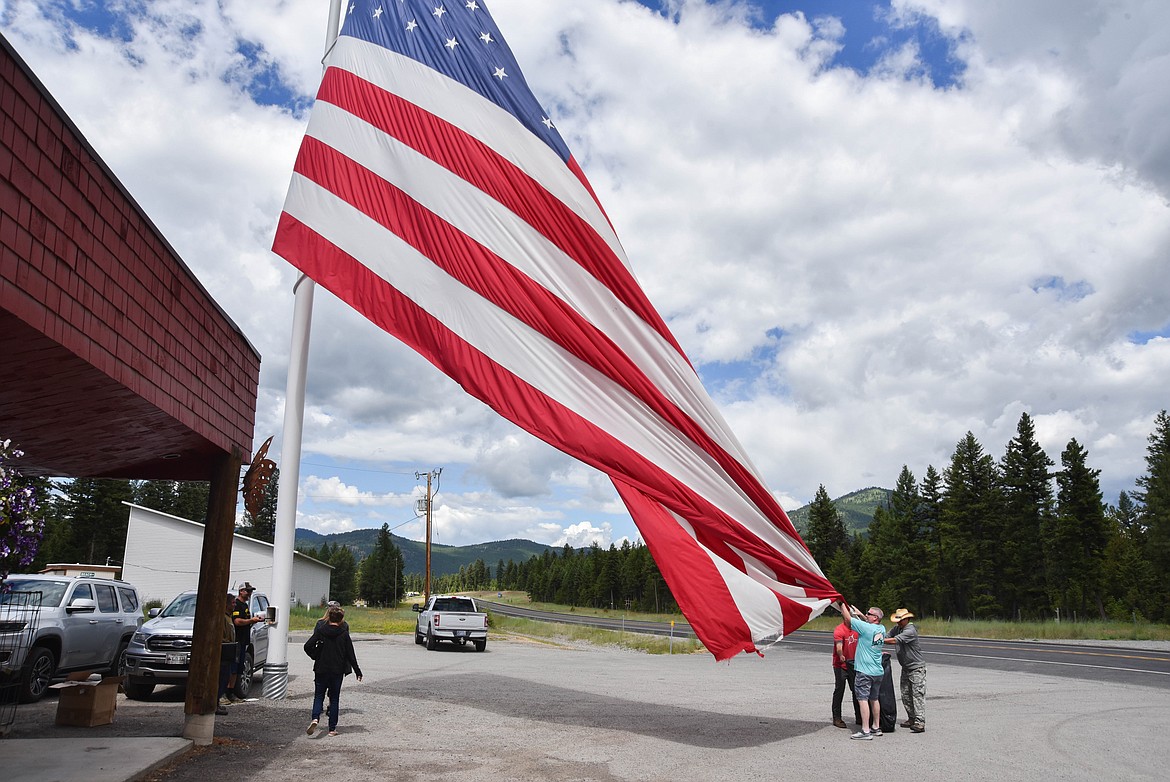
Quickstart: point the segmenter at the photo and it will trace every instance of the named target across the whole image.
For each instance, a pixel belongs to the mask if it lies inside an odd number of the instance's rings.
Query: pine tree
[[[887,505],[876,508],[868,530],[868,543],[861,555],[861,571],[858,581],[865,585],[857,597],[864,597],[867,604],[885,606],[901,606],[904,602],[904,576],[898,569],[904,555],[903,549],[906,542],[900,533],[897,522]]]
[[[809,508],[809,517],[806,543],[815,560],[823,569],[841,547],[846,546],[847,536],[842,516],[830,499],[822,483],[818,489]]]
[[[134,484],[133,491],[135,504],[161,512],[174,515],[177,498],[176,482],[168,480],[144,480]]]
[[[940,580],[942,569],[941,516],[942,510],[942,477],[932,465],[928,466],[920,486],[921,512],[921,534],[926,543],[926,553],[927,559],[925,570],[928,576],[928,586],[922,602],[918,605],[920,615],[941,613],[944,602],[941,597]]]
[[[50,549],[46,554],[50,561],[102,564],[108,561],[122,563],[129,517],[128,508],[122,503],[134,500],[134,486],[128,481],[104,479],[80,478],[62,484],[60,502],[54,504],[60,516],[47,542]]]
[[[176,485],[176,495],[174,515],[200,523],[205,523],[209,500],[210,486],[207,481],[178,481]]]
[[[393,542],[389,532],[388,524],[383,524],[380,531],[372,553],[362,561],[359,580],[359,591],[368,604],[381,607],[392,606],[404,595],[403,582],[403,558],[401,552]]]
[[[941,509],[940,526],[940,543],[943,571],[940,578],[946,594],[947,607],[958,615],[985,618],[1001,615],[1002,609],[995,597],[1001,527],[997,519],[1001,509],[998,499],[998,476],[994,462],[985,452],[972,433],[968,432],[957,445],[950,464],[944,475],[946,490]]]
[[[1108,540],[1108,528],[1099,486],[1099,471],[1087,467],[1087,451],[1073,438],[1061,455],[1062,470],[1057,476],[1058,487],[1056,520],[1053,534],[1048,541],[1049,591],[1064,610],[1079,610],[1083,616],[1089,603],[1093,604],[1100,618],[1104,619],[1102,571],[1103,557]]]
[[[915,612],[922,616],[927,609],[927,600],[935,585],[935,562],[937,555],[934,550],[933,529],[928,523],[928,509],[919,491],[915,477],[907,466],[903,465],[890,498],[889,510],[893,528],[891,537],[898,547],[893,556],[891,563],[899,580],[901,603],[911,603]]]
[[[1012,617],[1018,617],[1025,613],[1035,616],[1047,608],[1047,597],[1045,589],[1043,531],[1051,522],[1054,502],[1049,470],[1054,464],[1035,439],[1034,425],[1027,413],[1022,413],[1017,428],[1017,435],[1009,442],[1001,464],[1004,508],[1003,517],[1004,533],[1002,542],[1003,576],[1000,591],[1002,603]]]
[[[1144,543],[1145,535],[1145,529],[1142,523],[1142,510],[1125,491],[1120,491],[1117,506],[1109,509],[1108,513],[1117,523],[1119,533],[1140,544]]]
[[[355,596],[356,570],[356,562],[352,551],[346,546],[338,544],[328,562],[333,566],[330,581],[330,597],[345,606],[353,603]]]
[[[1170,599],[1170,416],[1163,409],[1155,419],[1155,429],[1148,439],[1146,461],[1147,471],[1137,481],[1139,490],[1134,492],[1134,498],[1142,505],[1141,522],[1146,531],[1146,556],[1159,577],[1159,605],[1164,606]],[[1170,609],[1161,609],[1161,616],[1170,615]]]
[[[1132,524],[1134,507],[1130,505],[1129,509],[1109,508],[1106,512],[1109,534],[1102,564],[1102,581],[1105,586],[1105,611],[1110,619],[1124,621],[1145,621],[1157,614],[1157,577],[1151,565],[1142,554],[1141,539]],[[1123,491],[1118,499],[1121,506],[1121,498],[1129,499]]]

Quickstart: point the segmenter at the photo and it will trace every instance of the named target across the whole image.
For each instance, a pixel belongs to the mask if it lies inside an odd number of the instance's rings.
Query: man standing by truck
[[[251,638],[251,627],[266,618],[252,616],[250,608],[251,597],[255,589],[249,582],[245,581],[238,585],[238,596],[234,604],[232,612],[232,621],[235,626],[237,646],[237,654],[235,667],[227,686],[228,693],[227,698],[233,703],[239,700],[234,694],[234,690],[239,673],[243,671]]]

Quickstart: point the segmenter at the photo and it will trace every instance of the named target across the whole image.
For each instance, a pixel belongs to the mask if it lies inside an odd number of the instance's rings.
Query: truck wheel
[[[236,697],[240,699],[246,699],[252,688],[254,671],[253,654],[250,650],[245,653],[244,663],[241,671],[237,672],[236,684],[234,690]]]
[[[21,672],[18,695],[20,703],[32,703],[41,699],[51,683],[56,667],[56,660],[52,651],[42,647],[33,647],[29,652]]]
[[[438,642],[432,633],[428,630],[426,637],[426,646],[427,650],[434,650],[437,648]]]
[[[122,686],[127,698],[134,700],[146,700],[153,692],[155,688],[155,683],[149,680],[145,680],[136,678],[130,678],[124,682]]]
[[[477,640],[473,641],[475,648],[477,652],[481,652],[485,651],[486,647],[486,639],[482,640]]]
[[[129,639],[124,639],[119,645],[115,656],[111,662],[110,666],[105,675],[114,676],[121,676],[126,674],[126,661],[125,657]]]
[[[416,644],[421,646],[424,642],[424,637],[418,630],[416,625],[416,629],[414,633],[414,639]]]

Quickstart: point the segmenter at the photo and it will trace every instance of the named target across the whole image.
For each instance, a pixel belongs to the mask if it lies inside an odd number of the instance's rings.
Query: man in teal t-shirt
[[[842,601],[840,605],[842,616],[859,635],[855,658],[855,692],[860,708],[862,720],[862,729],[851,735],[851,739],[870,740],[876,736],[881,737],[879,693],[883,673],[882,652],[885,636],[885,629],[880,623],[883,614],[880,608],[871,607],[863,618],[860,612]]]

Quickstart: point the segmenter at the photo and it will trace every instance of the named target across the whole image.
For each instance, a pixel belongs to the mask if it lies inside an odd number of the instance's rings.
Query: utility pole
[[[441,475],[441,469],[425,472],[427,483],[425,502],[426,527],[425,546],[424,606],[431,593],[431,559],[432,537],[432,479],[437,478]],[[422,477],[423,473],[415,472],[416,479]]]

